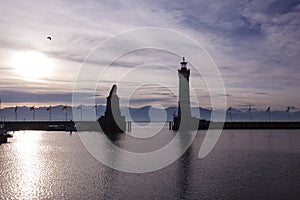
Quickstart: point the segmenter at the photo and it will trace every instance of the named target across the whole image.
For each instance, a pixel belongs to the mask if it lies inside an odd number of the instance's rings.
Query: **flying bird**
[[[52,38],[48,36],[47,39],[51,40]]]

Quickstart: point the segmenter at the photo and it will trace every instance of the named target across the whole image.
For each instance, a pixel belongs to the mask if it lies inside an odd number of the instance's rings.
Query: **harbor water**
[[[23,131],[15,132],[7,144],[0,144],[0,199],[274,199],[300,199],[300,130],[224,130],[214,149],[203,160],[197,157],[206,131],[199,131],[192,145],[181,157],[171,164],[159,170],[147,173],[128,173],[109,168],[93,157],[85,147],[79,137],[79,133],[36,131]],[[162,147],[172,140],[176,132],[170,131],[167,124],[158,135],[147,139],[137,139],[126,134],[118,138],[116,143],[126,150],[136,152],[144,152],[153,151]],[[100,137],[106,137],[103,133]],[[179,152],[175,148],[174,153]]]

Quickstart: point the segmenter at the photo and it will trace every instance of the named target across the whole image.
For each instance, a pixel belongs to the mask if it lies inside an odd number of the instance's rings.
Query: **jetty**
[[[70,120],[72,121],[8,121],[2,122],[6,131],[11,131],[30,130],[35,130],[54,131],[76,131],[76,127],[74,121]]]
[[[77,126],[80,126],[80,131],[95,131],[99,130],[99,124],[95,121],[85,121],[81,122],[67,121],[27,121],[23,122],[5,121],[7,122],[2,122],[7,132],[19,131],[24,130],[29,130],[52,131],[56,131],[77,132]],[[198,127],[198,130],[207,130],[208,128],[215,129],[225,129],[223,130],[232,129],[300,129],[300,122],[223,122],[225,123],[219,122],[215,122],[203,120],[200,120],[198,124],[194,125],[194,127]],[[180,126],[175,126],[174,121],[168,122],[158,122],[161,123],[169,123],[169,130],[178,130]],[[125,130],[130,131],[131,129],[131,122],[127,122],[121,130],[124,132]]]
[[[245,122],[216,122],[204,120],[200,120],[197,122],[191,122],[194,123],[192,126],[188,127],[188,129],[196,129],[200,130],[215,129],[222,129],[226,130],[237,129],[300,129],[300,122]],[[173,121],[169,122],[169,129],[177,131],[180,127],[180,122],[174,121],[176,122]],[[184,130],[187,127],[183,127]]]

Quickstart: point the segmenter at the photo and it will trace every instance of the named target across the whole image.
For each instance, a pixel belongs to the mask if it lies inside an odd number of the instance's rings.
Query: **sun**
[[[25,52],[19,52],[15,54],[12,58],[11,63],[13,67],[14,67],[17,74],[22,78],[26,80],[40,80],[50,75],[53,70],[53,64],[52,60],[41,53],[36,51],[27,51]]]

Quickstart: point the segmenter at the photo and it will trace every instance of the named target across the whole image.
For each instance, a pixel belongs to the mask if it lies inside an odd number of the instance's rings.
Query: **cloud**
[[[272,0],[262,1],[258,0],[222,1],[214,0],[210,1],[200,0],[192,0],[184,2],[178,0],[133,1],[75,1],[40,1],[30,0],[25,2],[13,1],[2,2],[0,10],[1,14],[0,25],[1,36],[0,41],[0,48],[11,53],[18,51],[35,50],[43,52],[48,56],[55,60],[57,68],[54,75],[41,83],[23,83],[13,72],[11,67],[4,64],[7,55],[0,55],[1,89],[1,95],[9,94],[9,90],[18,92],[22,90],[43,94],[34,99],[42,102],[45,90],[54,95],[56,90],[66,93],[71,93],[78,70],[86,57],[95,46],[117,33],[130,29],[151,26],[165,27],[181,31],[195,39],[205,47],[218,66],[222,74],[230,101],[237,105],[247,103],[249,97],[257,105],[272,102],[272,106],[278,106],[292,104],[298,106],[300,77],[299,65],[300,61],[300,20],[300,0]],[[151,62],[162,63],[176,70],[179,62],[175,55],[171,56],[159,51],[142,51],[129,54],[121,58],[112,65],[112,73],[103,80],[108,83],[101,91],[109,88],[110,81],[114,82],[114,77],[135,66]],[[173,85],[173,89],[177,87],[177,77],[171,77],[168,71],[162,68],[157,68],[150,71],[145,69],[139,76],[152,75],[156,79],[167,80]],[[103,58],[99,60],[89,60],[92,67],[101,67],[107,61]],[[192,81],[196,82],[199,88],[203,86],[197,81],[200,77],[192,70]],[[45,39],[49,34],[54,39],[50,42]],[[79,80],[86,81],[86,87],[91,80]],[[198,93],[198,97],[207,95]],[[57,97],[63,100],[63,96]],[[210,101],[206,99],[202,101]]]
[[[16,91],[1,91],[1,99],[3,104],[12,106],[15,104],[19,106],[24,105],[28,105],[32,104],[39,105],[53,105],[66,104],[71,105],[72,103],[72,97],[74,94],[81,97],[81,102],[84,106],[91,102],[90,99],[94,99],[93,103],[94,102],[100,104],[105,104],[107,99],[103,96],[105,95],[97,94],[96,95],[89,93],[78,93],[68,92],[50,93],[52,92],[43,93],[39,92],[39,93],[30,92]]]
[[[39,94],[29,92],[15,91],[2,91],[1,97],[3,101],[3,102],[16,103],[33,103],[37,98],[39,103],[44,103],[63,102],[70,102],[71,100],[72,94],[68,93],[45,93],[47,94],[37,93]]]

